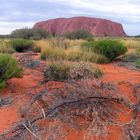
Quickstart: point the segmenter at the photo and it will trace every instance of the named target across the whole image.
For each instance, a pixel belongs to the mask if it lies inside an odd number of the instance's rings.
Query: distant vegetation
[[[77,30],[72,32],[68,32],[63,35],[55,35],[51,34],[45,30],[43,29],[37,28],[39,29],[35,28],[24,28],[22,29],[18,29],[13,31],[10,36],[13,38],[17,38],[28,39],[37,40],[44,39],[52,37],[61,37],[73,40],[74,39],[89,39],[93,38],[93,36],[89,31],[85,30]]]
[[[0,39],[11,38],[11,36],[9,35],[0,35]]]
[[[16,60],[9,55],[7,54],[0,54],[0,89],[5,87],[6,85],[7,80],[13,77],[19,77],[21,75],[22,69],[18,64]]]
[[[89,39],[93,38],[93,36],[89,31],[85,30],[76,30],[76,31],[65,33],[67,34],[64,34],[65,37],[69,39]]]
[[[48,38],[49,34],[48,32],[47,32],[43,29],[28,28],[22,28],[24,29],[19,29],[15,30],[11,33],[11,37],[13,38],[17,38],[30,39],[37,40],[44,39]]]

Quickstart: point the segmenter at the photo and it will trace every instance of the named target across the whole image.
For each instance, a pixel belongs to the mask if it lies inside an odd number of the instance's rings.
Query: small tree
[[[44,39],[49,37],[49,33],[47,32],[46,31],[46,30],[38,28],[39,29],[35,28],[32,28],[34,29],[31,29],[33,34],[34,35],[30,37],[31,39],[38,40],[43,38]]]
[[[21,29],[17,29],[13,31],[12,30],[11,37],[15,38],[19,38],[28,39],[32,36],[33,36],[32,30],[28,28],[25,28]]]
[[[75,31],[66,33],[64,36],[69,39],[88,39],[93,37],[93,36],[89,31],[85,30],[77,30]]]

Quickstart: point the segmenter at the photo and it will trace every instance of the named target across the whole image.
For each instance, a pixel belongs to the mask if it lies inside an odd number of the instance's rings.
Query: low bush
[[[6,53],[10,54],[15,52],[15,51],[12,46],[11,46],[9,41],[1,40],[0,43],[0,53]]]
[[[16,60],[9,55],[7,54],[0,54],[0,89],[5,87],[6,85],[7,80],[13,77],[19,77],[21,75],[22,69],[18,64]]]
[[[101,77],[103,73],[102,72],[102,71],[92,66],[92,65],[88,63],[78,62],[80,63],[72,62],[73,63],[67,62],[50,62],[52,63],[48,64],[44,72],[44,74],[45,78],[49,81],[56,81],[73,80],[88,79],[92,79]]]
[[[135,64],[136,67],[140,69],[140,59],[138,59]]]
[[[27,51],[32,50],[33,46],[33,42],[31,40],[21,39],[16,39],[14,40],[13,41],[12,39],[11,44],[16,51],[19,52],[23,52]]]
[[[111,61],[113,60],[119,56],[127,52],[127,49],[122,42],[118,40],[104,39],[103,40],[99,40],[92,42],[85,43],[81,46],[86,46],[83,48],[88,50],[86,51],[93,51],[98,54],[103,55],[109,60]]]
[[[45,79],[46,77],[48,81],[60,81],[67,80],[69,77],[70,65],[67,64],[62,62],[50,62],[52,63],[48,64],[44,72]]]
[[[11,37],[14,38],[30,39],[36,40],[48,38],[49,37],[49,33],[47,32],[46,31],[46,30],[38,28],[22,28],[24,29],[19,29],[15,30],[11,33]]]
[[[95,42],[94,49],[95,53],[101,54],[105,56],[111,61],[121,55],[126,53],[127,52],[127,48],[125,47],[123,43],[117,40],[113,40],[105,39],[104,40],[100,40]]]
[[[89,31],[85,30],[77,30],[75,31],[66,33],[64,36],[69,39],[88,39],[88,40],[93,38],[93,36]]]

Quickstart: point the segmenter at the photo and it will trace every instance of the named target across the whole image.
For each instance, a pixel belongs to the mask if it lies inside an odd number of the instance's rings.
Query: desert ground
[[[83,51],[87,56],[91,56],[90,52],[85,50],[81,50],[80,46],[87,41],[83,40],[77,40],[53,39],[33,41],[34,43],[35,49],[22,52],[19,52],[11,50],[7,47],[5,42],[9,42],[9,39],[3,39],[0,41],[1,45],[0,52],[9,53],[14,60],[15,58],[22,69],[22,73],[20,77],[14,77],[10,78],[6,81],[6,85],[0,91],[1,98],[0,103],[0,140],[20,140],[24,139],[29,140],[102,140],[138,140],[140,136],[140,131],[139,126],[140,120],[139,116],[140,106],[139,107],[140,99],[140,38],[115,38],[115,40],[121,40],[127,48],[127,52],[110,61],[106,61],[106,59],[101,56],[94,55],[94,57],[88,58],[83,57]],[[62,73],[58,79],[54,79],[45,75],[45,70],[48,65],[63,61],[67,64],[73,65],[81,63],[85,65],[87,63],[96,68],[94,76],[90,75],[86,77],[77,80],[69,78],[67,79],[61,79],[65,73]],[[82,70],[78,70],[80,76]],[[97,38],[92,41],[98,40],[100,38]],[[64,66],[60,62],[60,66]],[[97,70],[99,71],[97,76]]]

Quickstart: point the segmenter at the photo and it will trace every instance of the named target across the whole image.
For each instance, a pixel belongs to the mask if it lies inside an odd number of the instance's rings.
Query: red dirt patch
[[[38,83],[42,78],[42,76],[40,72],[34,70],[26,69],[23,77],[18,79],[14,78],[9,81],[8,87],[4,90],[3,90],[2,94],[6,96],[7,95],[12,95],[14,99],[14,104],[10,106],[7,106],[0,108],[0,133],[1,133],[10,127],[16,122],[21,119],[19,113],[19,108],[27,103],[28,97],[29,96],[27,90],[37,85]],[[130,70],[126,68],[121,67],[112,65],[113,64],[108,64],[106,65],[99,65],[104,71],[104,76],[102,80],[107,83],[110,82],[114,84],[118,85],[121,93],[126,96],[133,101],[135,100],[132,96],[132,88],[135,84],[140,83],[140,76],[139,72]],[[120,140],[121,130],[119,127],[115,126],[109,126],[109,135],[105,138],[103,139],[108,140]],[[119,122],[128,122],[131,118],[131,114],[128,109],[122,108],[123,112],[122,113],[118,118]],[[67,140],[82,140],[83,138],[83,132],[73,132],[73,130],[67,138]],[[13,89],[10,88],[13,87]]]

